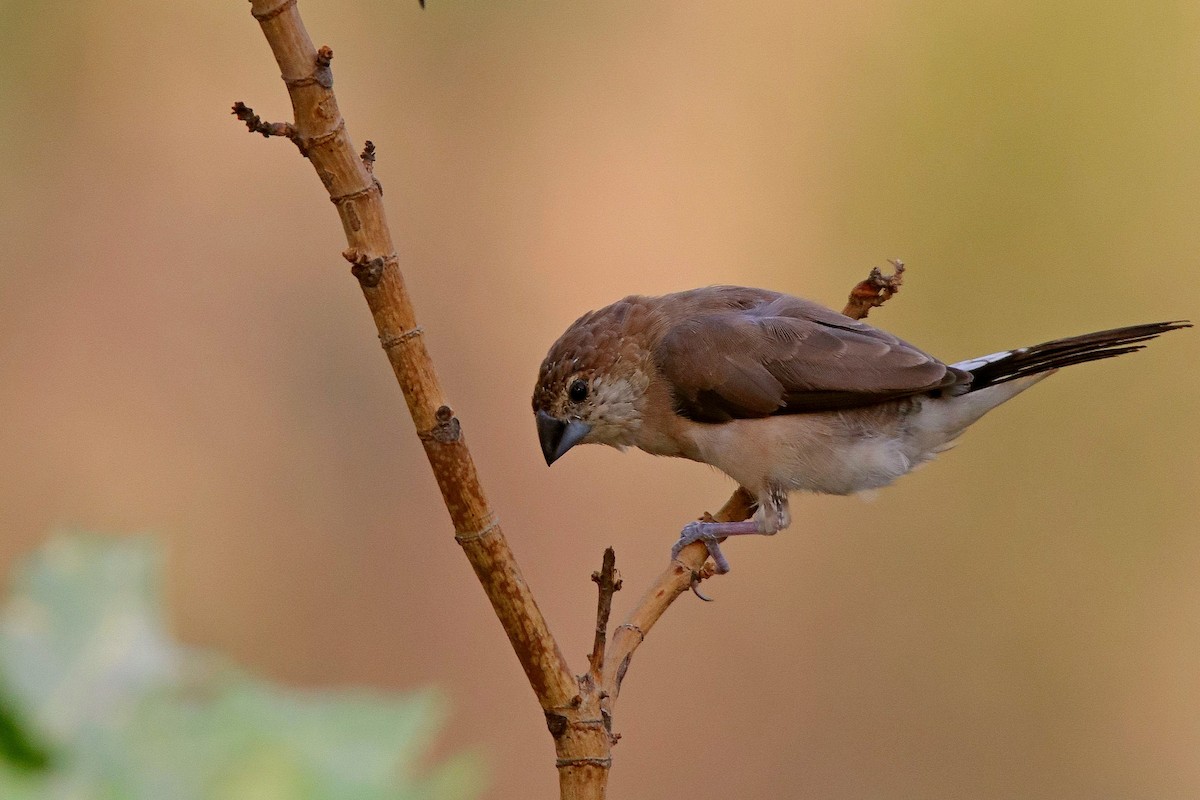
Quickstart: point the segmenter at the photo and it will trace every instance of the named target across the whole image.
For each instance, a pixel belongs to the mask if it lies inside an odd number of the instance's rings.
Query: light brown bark
[[[328,67],[333,52],[323,47],[319,53],[305,31],[295,0],[251,0],[251,7],[276,58],[292,102],[295,120],[287,134],[312,164],[338,210],[349,247],[343,254],[352,266],[377,327],[380,340],[399,383],[459,539],[521,661],[539,702],[548,710],[571,706],[578,692],[577,684],[520,572],[482,488],[459,422],[446,401],[407,292],[385,216],[380,186],[352,144],[333,91]]]

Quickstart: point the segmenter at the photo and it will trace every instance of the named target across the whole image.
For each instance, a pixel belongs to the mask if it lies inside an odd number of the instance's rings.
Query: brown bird
[[[541,447],[548,466],[578,444],[594,443],[705,462],[730,476],[757,498],[754,518],[743,522],[692,522],[685,526],[671,553],[694,541],[704,541],[720,573],[730,569],[717,541],[736,534],[774,534],[790,524],[788,494],[797,491],[844,495],[885,486],[949,447],[971,423],[1060,368],[1137,351],[1157,335],[1191,325],[1186,320],[1145,324],[1060,339],[948,365],[892,335],[807,300],[767,290],[720,285],[656,297],[631,296],[581,317],[557,340],[542,363],[532,400]]]

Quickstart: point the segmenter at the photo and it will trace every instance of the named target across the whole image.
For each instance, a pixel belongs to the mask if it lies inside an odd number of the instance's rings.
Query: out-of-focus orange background
[[[948,360],[1121,324],[1200,315],[1200,7],[1168,2],[799,3],[503,3],[300,0],[314,40],[333,46],[336,89],[354,141],[375,140],[386,201],[427,339],[518,557],[570,659],[582,670],[594,615],[593,571],[610,543],[626,580],[618,615],[660,568],[681,524],[723,501],[731,484],[703,466],[585,447],[547,471],[539,452],[527,398],[545,348],[580,313],[625,295],[731,282],[796,292],[837,306],[868,267],[899,255],[911,266],[904,292],[871,320]],[[317,179],[288,142],[250,137],[227,110],[239,98],[273,121],[291,113],[275,64],[245,2],[11,1],[1,6],[0,155],[0,568],[62,526],[159,533],[168,540],[171,611],[178,632],[286,683],[444,689],[455,709],[441,749],[477,748],[490,764],[492,799],[554,796],[551,744],[532,694],[458,547],[358,290],[341,256],[342,228]],[[1179,798],[1200,796],[1200,430],[1196,423],[1200,337],[1185,331],[1127,359],[1070,369],[981,422],[958,449],[869,501],[799,497],[792,529],[772,540],[731,542],[732,575],[709,584],[713,605],[683,597],[637,653],[618,708],[613,798]]]

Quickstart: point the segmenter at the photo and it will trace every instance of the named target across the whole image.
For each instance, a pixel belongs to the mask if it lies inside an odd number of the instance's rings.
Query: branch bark
[[[330,47],[315,48],[301,20],[296,0],[250,0],[251,8],[278,63],[293,107],[294,123],[267,123],[240,101],[232,111],[254,133],[288,138],[312,164],[339,213],[348,245],[343,253],[360,285],[452,521],[456,538],[484,589],[541,706],[555,745],[562,800],[601,800],[605,795],[613,745],[612,710],[634,651],[673,601],[697,581],[711,575],[705,547],[699,543],[686,547],[654,581],[625,621],[607,636],[613,593],[621,586],[611,548],[606,552],[603,568],[594,575],[599,587],[596,635],[588,671],[577,677],[572,673],[517,564],[498,521],[484,494],[458,418],[446,402],[406,288],[382,204],[382,187],[372,173],[376,150],[369,141],[361,155],[355,152],[333,91]],[[854,290],[845,314],[861,317],[897,290],[903,266],[896,261],[897,273],[888,280],[876,271]],[[729,521],[749,518],[754,498],[739,488],[714,518]]]
[[[592,574],[592,579],[598,586],[597,618],[593,650],[589,657],[589,672],[594,680],[598,680],[604,663],[607,641],[608,623],[610,618],[613,595],[622,588],[622,581],[615,568],[615,551],[610,547],[605,549],[601,570]]]

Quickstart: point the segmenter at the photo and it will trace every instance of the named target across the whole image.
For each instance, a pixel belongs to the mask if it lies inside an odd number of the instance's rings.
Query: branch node
[[[286,76],[280,77],[289,89],[293,89],[313,85],[318,85],[327,90],[331,90],[333,86],[333,77],[330,65],[333,54],[332,49],[327,46],[322,46],[314,59],[315,69],[311,74],[296,78],[290,78]]]
[[[600,718],[595,719],[579,719],[574,722],[572,726],[579,728],[601,728],[604,724],[604,720]]]
[[[333,50],[327,45],[322,45],[317,54],[316,61],[316,69],[313,76],[317,83],[327,90],[333,88],[333,75],[330,67],[330,63],[333,57]]]
[[[485,526],[477,530],[469,531],[456,531],[455,536],[456,541],[461,545],[479,541],[497,532],[500,526],[499,520],[493,516]]]
[[[328,142],[336,139],[345,130],[345,121],[343,117],[334,128],[326,133],[313,136],[302,139],[297,136],[297,143],[301,148],[303,153],[307,156],[310,149],[323,145]]]
[[[382,278],[385,261],[383,257],[368,258],[363,254],[355,253],[353,258],[346,258],[351,264],[351,273],[363,286],[373,288],[377,286]]]
[[[611,767],[612,761],[611,757],[606,758],[590,757],[576,757],[574,758],[560,758],[556,760],[556,766],[559,768],[575,766],[595,766],[607,769]]]
[[[634,623],[626,622],[618,626],[614,631],[629,630],[636,634],[638,642],[639,643],[644,640],[645,635],[642,629]]]
[[[407,330],[397,334],[389,335],[385,336],[381,334],[379,337],[383,349],[388,350],[400,344],[423,334],[424,332],[423,327],[418,325],[412,329]]]
[[[252,15],[260,24],[268,21],[296,5],[297,0],[282,0],[284,1],[272,8],[265,11],[252,11]]]
[[[341,195],[331,196],[330,199],[335,205],[341,205],[347,202],[364,197],[373,191],[379,190],[382,195],[381,187],[378,181],[373,181],[370,185],[358,190]],[[315,137],[307,142],[309,148],[321,143],[321,140],[337,135],[341,130],[337,130],[319,137]]]
[[[418,436],[425,441],[435,441],[442,444],[446,444],[460,441],[462,436],[460,423],[449,406],[443,405],[436,410],[435,415],[436,424],[427,431],[418,432]]]
[[[355,249],[351,248],[342,252],[342,256],[352,265],[351,271],[363,287],[374,288],[380,283],[385,269],[388,265],[398,266],[399,261],[398,254],[394,252],[386,256],[379,256],[371,258]],[[416,335],[409,331],[406,335]],[[385,344],[385,349],[391,345]],[[400,334],[403,339],[405,334]],[[419,325],[416,331],[420,330]]]
[[[548,730],[554,739],[558,739],[566,733],[568,726],[568,720],[566,716],[550,711],[544,712]]]

